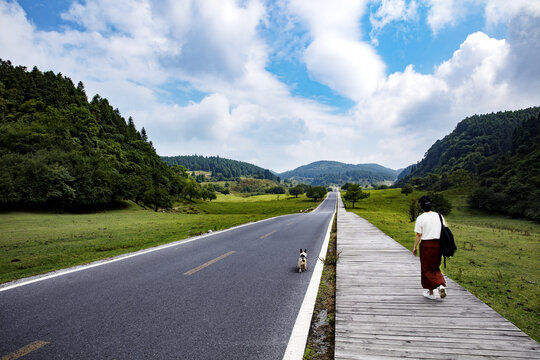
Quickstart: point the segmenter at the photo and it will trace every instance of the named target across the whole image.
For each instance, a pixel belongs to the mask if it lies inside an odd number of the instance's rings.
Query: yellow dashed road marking
[[[203,264],[189,271],[184,273],[184,275],[191,275],[215,263],[235,253],[235,251],[231,251],[227,253],[222,255]]]
[[[26,346],[25,346],[18,350],[2,357],[0,360],[13,360],[18,359],[48,344],[49,344],[49,342],[43,341],[36,341]]]
[[[276,231],[276,230],[272,231],[271,232],[260,237],[260,239],[263,239],[277,232]]]

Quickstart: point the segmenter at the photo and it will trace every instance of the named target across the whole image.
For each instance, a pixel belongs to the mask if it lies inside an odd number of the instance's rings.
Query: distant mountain
[[[217,179],[224,180],[234,179],[242,177],[249,177],[276,181],[278,176],[271,172],[271,171],[249,163],[213,156],[207,157],[199,155],[190,155],[188,156],[162,156],[161,159],[170,166],[175,165],[181,165],[192,171],[204,171],[211,172],[213,177]]]
[[[540,107],[533,107],[521,110],[500,112],[482,115],[475,115],[462,120],[456,127],[454,131],[440,140],[436,141],[426,153],[423,159],[418,163],[407,168],[402,174],[407,176],[399,176],[398,186],[408,182],[412,178],[426,176],[431,173],[438,174],[450,173],[458,169],[464,169],[471,173],[477,173],[486,160],[495,160],[502,156],[510,153],[512,149],[512,137],[517,128],[530,118],[536,118],[540,111]],[[409,174],[404,172],[409,170]]]
[[[280,177],[285,180],[290,179],[316,186],[322,185],[326,186],[331,185],[341,185],[347,182],[369,185],[395,181],[397,179],[398,171],[375,164],[360,164],[356,165],[343,163],[334,161],[317,161],[280,174]]]
[[[416,165],[411,165],[403,169],[399,169],[397,179],[398,181],[404,178],[409,175]]]

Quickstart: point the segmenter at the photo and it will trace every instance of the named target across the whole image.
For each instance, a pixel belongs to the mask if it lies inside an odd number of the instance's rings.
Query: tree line
[[[24,209],[73,210],[86,210],[102,208],[124,200],[131,200],[143,206],[152,207],[156,212],[159,207],[170,207],[175,197],[198,198],[203,197],[203,190],[182,167],[170,167],[161,160],[143,128],[138,132],[131,117],[126,121],[117,109],[113,108],[106,99],[96,95],[89,102],[82,81],[76,87],[70,78],[48,71],[43,73],[35,66],[30,72],[25,68],[0,59],[0,210]]]
[[[279,177],[268,170],[249,163],[213,156],[208,157],[199,155],[192,155],[188,156],[162,156],[164,162],[170,165],[181,165],[192,171],[204,171],[212,173],[211,181],[228,181],[237,180],[242,177],[251,177],[257,179],[265,179],[279,182]]]

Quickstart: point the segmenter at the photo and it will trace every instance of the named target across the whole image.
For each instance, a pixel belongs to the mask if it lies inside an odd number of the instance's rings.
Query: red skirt
[[[420,242],[420,252],[421,274],[421,284],[423,288],[431,290],[436,288],[441,285],[446,286],[445,280],[440,270],[441,257],[440,250],[440,244],[439,240],[424,240]]]

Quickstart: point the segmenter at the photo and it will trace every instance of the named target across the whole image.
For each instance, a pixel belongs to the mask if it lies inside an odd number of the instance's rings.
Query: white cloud
[[[338,0],[334,1],[318,0],[307,1],[299,0],[291,0],[289,3],[289,10],[293,13],[300,17],[302,21],[305,21],[310,30],[311,36],[316,37],[326,35],[337,36],[355,40],[360,36],[359,25],[359,18],[364,13],[366,4],[369,0]]]
[[[487,22],[489,23],[508,22],[520,15],[525,15],[538,18],[540,15],[540,2],[533,0],[514,0],[510,1],[506,0],[482,0],[485,4],[485,14]]]
[[[478,32],[468,36],[466,40],[454,54],[452,58],[439,66],[436,72],[437,77],[444,80],[452,90],[452,105],[475,112],[483,112],[493,108],[495,104],[505,103],[505,99],[509,96],[507,80],[504,75],[509,63],[510,48],[506,41],[489,38],[486,34]]]
[[[319,36],[309,45],[305,52],[304,59],[308,70],[313,79],[325,84],[341,94],[353,100],[358,101],[374,93],[380,83],[384,78],[385,65],[370,45],[363,42],[328,36]]]
[[[22,60],[29,56],[34,59],[36,55],[31,55],[30,51],[33,47],[33,36],[35,29],[26,19],[26,15],[23,9],[15,2],[6,2],[2,1],[0,4],[0,48],[2,51],[1,57],[10,60],[16,64],[26,63]]]
[[[464,17],[466,6],[464,6],[463,2],[459,0],[425,0],[429,8],[427,21],[432,30],[435,34],[447,25],[453,26]]]
[[[380,6],[375,13],[370,14],[370,21],[374,31],[379,30],[388,24],[395,21],[409,21],[417,18],[417,4],[415,0],[413,0],[408,3],[404,0],[382,0]]]
[[[368,18],[375,32],[394,22],[427,21],[434,34],[446,31],[481,6],[488,25],[504,23],[508,30],[507,39],[497,39],[482,32],[470,33],[457,50],[430,74],[420,74],[412,64],[402,71],[387,75],[384,60],[368,41],[371,34],[362,34],[366,11],[373,0],[307,1],[293,0],[271,4],[258,0],[175,0],[164,1],[136,0],[75,2],[63,16],[63,20],[77,24],[52,31],[39,31],[28,19],[18,3],[0,0],[0,56],[14,63],[62,73],[84,83],[89,96],[98,93],[109,100],[125,117],[133,116],[137,127],[145,127],[158,152],[163,155],[193,154],[217,155],[251,162],[280,172],[309,162],[323,159],[357,163],[375,162],[397,168],[417,161],[435,140],[450,132],[458,121],[469,115],[536,105],[540,94],[540,7],[533,1],[494,1],[470,0],[465,7],[465,0],[382,0]],[[266,69],[273,56],[285,58],[288,51],[294,51],[293,57],[304,64],[310,78],[327,86],[355,103],[350,111],[336,109],[309,99],[291,95],[291,88]],[[274,42],[261,36],[261,30],[279,24],[286,28],[275,30],[283,37]],[[285,36],[293,36],[294,49],[269,48],[273,46],[288,46]],[[173,101],[178,94],[173,86],[185,88],[183,101]],[[428,6],[427,19],[419,19],[418,6]],[[201,100],[188,102],[190,91],[196,92]],[[268,18],[273,14],[284,15],[283,21]]]
[[[483,11],[487,25],[492,25],[500,23],[508,23],[517,17],[524,15],[538,18],[540,15],[540,2],[528,0],[427,0],[423,0],[423,4],[428,8],[428,15],[427,22],[435,35],[442,29],[448,26],[452,27],[461,22],[465,21],[468,15],[474,12]]]
[[[265,17],[265,9],[259,1],[248,1],[244,7],[231,0],[222,1],[192,1],[188,7],[184,2],[169,2],[171,13],[175,15],[187,9],[191,11],[188,22],[189,28],[181,23],[174,27],[174,35],[180,38],[183,46],[179,55],[163,59],[164,65],[181,71],[181,76],[192,81],[196,81],[201,77],[206,78],[217,77],[231,80],[245,75],[246,64],[253,63],[263,66],[265,59],[265,44],[257,38],[257,26]],[[176,24],[176,19],[168,18],[169,24]]]
[[[429,7],[428,22],[435,34],[446,26],[454,26],[460,21],[465,21],[467,15],[474,10],[483,12],[487,29],[501,24],[506,27],[509,36],[497,45],[495,39],[488,41],[484,36],[482,41],[480,35],[469,37],[461,47],[457,54],[460,60],[454,58],[452,66],[461,68],[460,73],[468,73],[472,78],[463,80],[470,86],[460,86],[455,92],[455,98],[461,97],[470,99],[471,105],[466,108],[471,109],[476,102],[483,109],[487,108],[487,99],[492,98],[491,103],[502,104],[521,104],[525,106],[534,103],[534,97],[538,95],[538,90],[540,86],[540,62],[536,59],[540,58],[540,1],[520,0],[509,1],[505,0],[425,0],[425,4]],[[486,59],[482,67],[466,68],[457,64],[458,61],[464,62],[473,51],[467,46],[475,46],[474,52],[477,56],[482,53],[493,51],[493,55]],[[444,72],[445,68],[451,66],[448,61],[439,71]],[[473,64],[473,60],[467,59],[468,65]],[[507,99],[503,101],[505,95],[509,95]],[[483,77],[484,83],[478,80]],[[464,78],[457,75],[457,79]]]
[[[374,93],[380,83],[384,78],[385,66],[382,60],[370,44],[361,41],[359,21],[365,10],[366,1],[353,1],[345,0],[333,2],[321,1],[311,2],[291,1],[290,8],[310,28],[311,41],[304,53],[304,61],[311,77],[315,80],[325,84],[339,93],[353,100],[357,101]]]
[[[457,121],[471,115],[518,108],[534,104],[529,98],[524,101],[522,92],[513,93],[508,69],[512,66],[512,54],[508,42],[492,38],[481,32],[470,34],[452,57],[440,65],[433,74],[421,74],[415,71],[413,66],[408,66],[405,71],[391,74],[373,96],[357,104],[354,114],[362,129],[374,137],[380,136],[383,140],[373,143],[369,151],[381,159],[387,159],[391,162],[411,158],[415,153],[417,161],[421,159],[421,155],[438,139],[452,131]]]
[[[511,56],[509,62],[509,73],[513,87],[514,85],[513,93],[521,94],[526,103],[537,102],[540,85],[540,16],[535,17],[524,15],[516,18],[510,22],[509,29],[509,43],[511,50]]]

